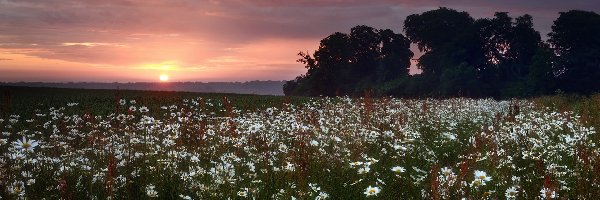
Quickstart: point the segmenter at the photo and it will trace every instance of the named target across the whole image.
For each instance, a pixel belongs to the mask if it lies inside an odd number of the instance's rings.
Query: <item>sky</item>
[[[535,27],[544,37],[551,29],[552,22],[559,16],[559,12],[574,9],[593,11],[600,14],[600,4],[595,0],[482,0],[478,1],[456,0],[222,0],[0,0],[0,82],[33,81],[58,82],[120,82],[159,81],[160,75],[167,76],[170,81],[204,81],[289,80],[307,71],[303,65],[296,62],[298,51],[314,52],[323,38],[335,32],[347,32],[356,25],[366,25],[382,29],[391,29],[401,34],[405,16],[443,7],[469,12],[474,18],[492,18],[495,11],[505,11],[514,17],[528,13],[533,16]],[[414,63],[410,72],[419,73]],[[419,56],[417,48],[412,49]]]

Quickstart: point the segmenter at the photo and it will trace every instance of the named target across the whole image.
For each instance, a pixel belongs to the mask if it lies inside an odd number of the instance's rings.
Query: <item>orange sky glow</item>
[[[475,17],[492,17],[495,11],[507,11],[514,16],[527,13],[533,15],[536,28],[544,35],[549,32],[553,20],[558,16],[558,12],[573,9],[598,10],[600,6],[589,1],[577,0],[569,1],[549,0],[543,5],[515,0],[500,1],[434,0],[383,0],[367,1],[351,0],[297,1],[263,0],[250,1],[234,0],[96,0],[85,1],[72,0],[0,0],[0,82],[37,81],[60,82],[136,82],[159,81],[159,75],[167,75],[170,81],[240,81],[263,80],[290,80],[307,71],[301,64],[296,62],[298,51],[315,52],[321,39],[335,32],[349,32],[350,28],[362,24],[378,28],[388,28],[402,34],[402,23],[406,16],[445,6],[471,13]],[[418,72],[413,62],[411,73]],[[421,54],[414,48],[416,55]]]

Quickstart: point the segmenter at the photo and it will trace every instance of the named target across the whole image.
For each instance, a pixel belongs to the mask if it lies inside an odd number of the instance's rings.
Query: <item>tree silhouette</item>
[[[322,40],[318,49],[312,56],[305,52],[298,53],[301,58],[297,61],[305,65],[309,72],[285,84],[284,91],[285,95],[324,96],[349,95],[360,95],[366,90],[372,90],[380,88],[388,81],[401,77],[406,77],[413,53],[409,50],[410,44],[409,40],[400,34],[396,34],[390,30],[379,30],[362,25],[351,28],[350,34],[335,33]]]
[[[566,12],[561,12],[559,18],[554,23],[552,27],[552,31],[549,35],[549,43],[553,46],[558,57],[556,65],[560,82],[560,88],[568,92],[574,92],[588,94],[600,90],[600,17],[597,13],[577,10],[573,10]]]
[[[335,33],[321,40],[319,49],[311,55],[307,52],[300,52],[298,62],[304,64],[308,70],[306,74],[300,76],[284,85],[285,95],[325,96],[346,95],[357,96],[362,95],[364,91],[373,91],[375,95],[390,95],[410,97],[436,96],[449,97],[457,96],[510,98],[552,94],[558,89],[572,93],[588,94],[600,91],[600,19],[600,15],[592,12],[574,10],[562,13],[554,23],[547,43],[541,40],[540,33],[533,28],[533,18],[527,14],[513,18],[506,12],[496,12],[492,18],[473,19],[468,13],[442,7],[438,9],[408,16],[403,24],[407,38],[388,29],[380,30],[364,25],[353,27],[349,34]],[[423,70],[421,74],[409,75],[408,70],[413,53],[409,50],[411,42],[416,44],[423,54],[418,60],[417,67]]]

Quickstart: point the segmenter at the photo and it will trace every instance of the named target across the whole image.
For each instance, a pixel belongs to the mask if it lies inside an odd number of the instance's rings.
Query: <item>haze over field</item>
[[[553,0],[540,3],[533,1],[467,1],[463,0],[441,1],[434,0],[370,1],[276,1],[262,0],[258,1],[218,0],[203,1],[115,0],[93,1],[55,0],[42,1],[26,0],[0,0],[0,81],[40,81],[65,82],[70,81],[115,82],[159,81],[159,77],[166,76],[169,81],[205,81],[290,80],[306,71],[302,64],[296,63],[298,51],[315,51],[321,39],[334,32],[344,32],[357,25],[363,24],[383,29],[388,28],[400,33],[406,16],[445,6],[471,13],[475,18],[492,17],[495,11],[506,11],[515,16],[527,13],[533,16],[536,28],[544,37],[549,32],[552,21],[558,17],[558,12],[576,9],[599,11],[600,6],[597,2],[580,0],[568,1]],[[413,62],[411,73],[419,72]],[[420,54],[413,48],[417,59]]]

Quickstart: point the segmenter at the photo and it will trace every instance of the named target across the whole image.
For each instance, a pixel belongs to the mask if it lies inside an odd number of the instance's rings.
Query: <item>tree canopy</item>
[[[285,95],[324,96],[349,95],[358,97],[368,90],[376,95],[390,95],[406,97],[433,96],[452,97],[456,96],[475,97],[491,97],[504,98],[551,94],[559,90],[567,92],[586,94],[600,91],[600,59],[600,15],[592,12],[574,10],[560,13],[559,18],[555,21],[547,42],[543,41],[539,32],[533,28],[533,17],[527,14],[513,18],[506,12],[496,12],[492,18],[473,19],[468,13],[442,7],[438,9],[408,16],[405,20],[403,29],[407,37],[389,29],[381,30],[362,25],[352,28],[349,33],[335,33],[321,40],[319,49],[312,54],[301,52],[299,62],[303,63],[308,70],[306,74],[300,76],[284,85]],[[417,59],[417,67],[422,70],[421,74],[409,75],[409,68],[414,54],[410,50],[411,43],[415,44],[423,55]]]
[[[308,71],[305,75],[298,76],[295,80],[287,82],[284,86],[284,94],[289,95],[301,95],[312,96],[361,95],[364,91],[380,88],[388,81],[401,77],[407,77],[411,59],[414,55],[410,49],[410,41],[401,34],[397,34],[388,29],[380,30],[367,26],[356,26],[351,29],[349,34],[337,32],[321,40],[319,48],[312,56],[308,53],[300,52],[298,62],[304,63]]]

